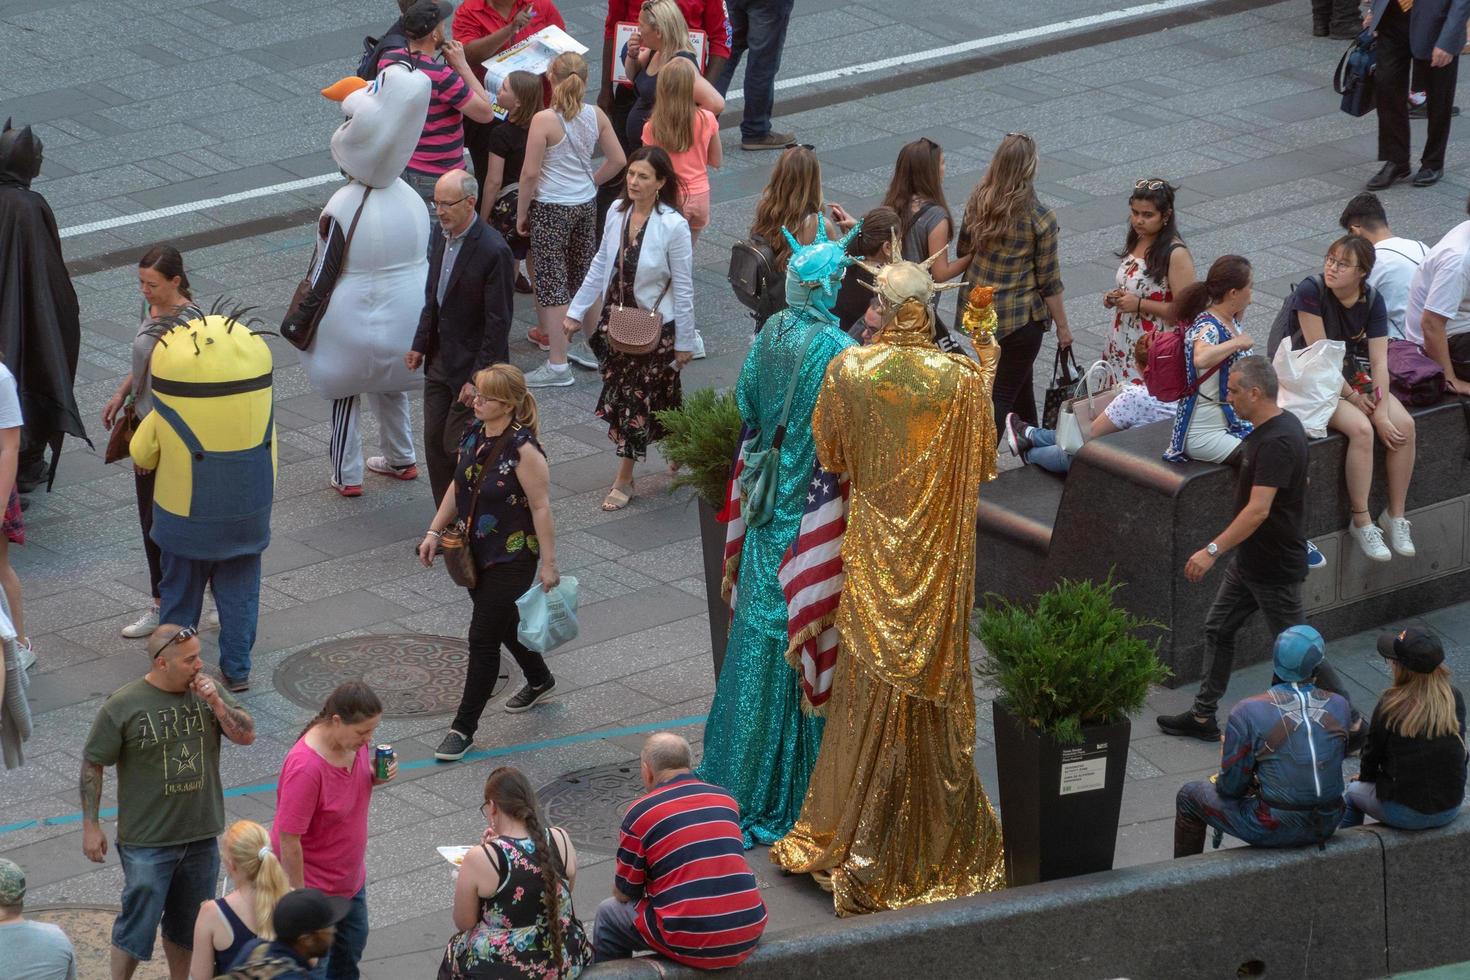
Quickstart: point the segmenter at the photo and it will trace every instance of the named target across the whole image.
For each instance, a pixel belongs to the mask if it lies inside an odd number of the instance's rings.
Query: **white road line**
[[[777,81],[775,89],[785,90],[894,69],[975,52],[988,48],[1006,46],[1199,5],[1208,0],[1159,0],[1153,2],[976,39],[951,45]],[[204,210],[225,205],[308,188],[341,180],[341,175],[334,172],[128,215],[122,215],[61,229],[60,237],[67,238]],[[743,98],[743,90],[735,89],[727,93],[727,102]]]

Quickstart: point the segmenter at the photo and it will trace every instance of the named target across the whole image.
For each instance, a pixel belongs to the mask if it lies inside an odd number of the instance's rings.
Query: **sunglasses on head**
[[[1170,189],[1170,186],[1166,180],[1159,179],[1142,178],[1135,181],[1133,187],[1134,191],[1143,190],[1156,191]]]
[[[166,649],[172,645],[183,642],[198,635],[197,629],[192,626],[185,626],[177,632],[159,648],[155,656],[161,656]]]
[[[801,148],[810,151],[815,151],[815,145],[808,143],[800,143],[792,141],[785,144],[782,150],[788,150],[796,148]]]
[[[1029,143],[1034,143],[1033,139],[1029,134],[1022,132],[1009,132],[1005,135],[1008,137],[1014,137],[1022,139]]]

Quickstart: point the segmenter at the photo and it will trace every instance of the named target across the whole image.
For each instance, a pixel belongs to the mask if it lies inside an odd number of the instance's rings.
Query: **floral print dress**
[[[550,933],[543,895],[543,879],[535,854],[537,845],[533,839],[498,837],[490,844],[500,852],[500,861],[486,848],[493,865],[504,870],[501,887],[493,897],[481,898],[480,920],[473,927],[454,936],[448,943],[440,978],[450,977],[454,980],[518,980],[522,978],[576,978],[592,961],[592,948],[581,922],[575,917],[570,890],[564,876],[558,879],[562,951],[558,959],[550,948]]]
[[[1115,315],[1104,356],[1114,376],[1124,383],[1143,384],[1143,377],[1134,357],[1134,349],[1140,338],[1167,324],[1160,324],[1145,314],[1128,312],[1115,308]],[[1124,256],[1116,273],[1115,282],[1125,292],[1145,300],[1171,302],[1173,298],[1167,282],[1158,282],[1148,275],[1144,258],[1129,254]]]

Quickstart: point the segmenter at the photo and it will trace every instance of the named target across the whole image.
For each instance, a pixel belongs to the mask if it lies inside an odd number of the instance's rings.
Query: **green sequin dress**
[[[745,846],[775,843],[796,823],[819,748],[824,720],[802,712],[799,674],[787,662],[787,610],[777,575],[781,558],[798,531],[815,460],[810,419],[828,363],[854,341],[834,324],[816,334],[801,366],[781,453],[778,499],[773,519],[763,527],[747,529],[740,558],[737,599],[728,645],[705,730],[700,778],[728,789],[740,805]],[[769,319],[753,343],[737,383],[736,396],[743,421],[762,434],[757,448],[767,448],[778,424],[787,388],[811,320],[787,309]]]

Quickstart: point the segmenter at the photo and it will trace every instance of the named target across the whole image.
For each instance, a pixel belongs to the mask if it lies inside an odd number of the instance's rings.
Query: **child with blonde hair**
[[[230,825],[221,837],[221,864],[235,888],[223,898],[209,900],[202,904],[196,921],[189,975],[196,978],[213,977],[229,971],[245,945],[257,937],[269,941],[274,937],[271,921],[276,904],[291,889],[284,869],[272,849],[269,833],[262,825],[248,820],[239,820]]]
[[[689,223],[692,241],[697,242],[700,231],[709,224],[710,190],[707,167],[719,168],[723,161],[718,120],[714,113],[698,105],[694,93],[697,74],[692,63],[684,59],[675,59],[666,64],[657,76],[657,94],[651,117],[642,130],[642,144],[661,147],[668,153],[680,183],[679,208]]]

